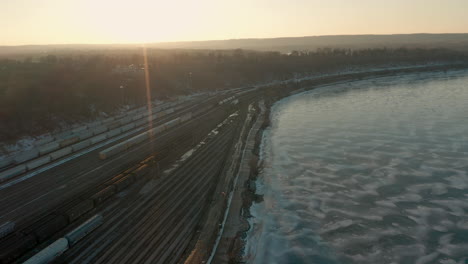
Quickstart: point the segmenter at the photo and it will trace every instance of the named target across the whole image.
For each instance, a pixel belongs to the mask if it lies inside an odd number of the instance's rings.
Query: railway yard
[[[30,160],[15,164],[2,171],[4,177],[0,185],[1,208],[0,243],[0,259],[2,263],[22,262],[33,263],[46,263],[53,260],[58,263],[123,263],[132,262],[169,263],[169,260],[176,262],[187,252],[187,248],[194,237],[213,196],[213,190],[224,168],[246,110],[245,106],[251,103],[250,90],[242,92],[229,92],[172,103],[170,108],[163,108],[164,115],[153,114],[159,118],[144,117],[147,121],[135,125],[127,132],[114,138],[109,136],[109,129],[96,135],[107,133],[109,145],[102,141],[92,143],[76,152],[64,152],[63,149],[72,148],[88,139],[82,140],[51,153],[67,153],[58,158],[47,157],[48,162],[29,169]],[[16,175],[10,176],[17,168],[25,165],[26,169]],[[35,159],[44,159],[45,154]]]
[[[254,136],[248,133],[254,128],[258,133],[264,114],[263,99],[269,105],[274,101],[309,87],[365,77],[365,74],[349,74],[305,81],[302,86],[295,81],[252,87],[196,96],[177,101],[134,110],[127,114],[50,137],[30,153],[14,157],[0,165],[0,217],[0,263],[206,263],[225,222],[225,212],[230,211],[230,192],[244,182],[236,183],[238,173],[248,173],[248,169],[239,169],[249,163],[243,159],[243,152],[247,147],[251,152],[252,144],[246,141]],[[372,73],[382,75],[399,73],[395,71]],[[220,252],[227,252],[230,245],[224,245]],[[241,195],[233,194],[234,199],[241,199]],[[235,210],[241,210],[239,205],[234,205]],[[227,243],[221,239],[220,247]]]

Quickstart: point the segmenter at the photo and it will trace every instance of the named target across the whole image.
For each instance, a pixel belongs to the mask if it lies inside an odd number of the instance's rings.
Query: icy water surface
[[[262,153],[266,166],[257,183],[258,193],[264,194],[264,201],[252,206],[251,230],[248,234],[246,253],[250,263],[262,264],[287,263],[406,263],[410,264],[435,263],[451,264],[468,262],[468,72],[459,72],[418,74],[401,77],[390,77],[325,87],[283,100],[272,109],[272,127],[265,132]]]

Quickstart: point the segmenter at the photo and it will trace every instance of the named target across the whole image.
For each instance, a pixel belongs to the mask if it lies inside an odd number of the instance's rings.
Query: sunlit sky
[[[233,0],[229,1],[225,0],[0,0],[0,45],[49,44],[94,43],[131,43],[244,38],[260,38],[294,36],[357,34],[435,33],[468,33],[468,0]]]

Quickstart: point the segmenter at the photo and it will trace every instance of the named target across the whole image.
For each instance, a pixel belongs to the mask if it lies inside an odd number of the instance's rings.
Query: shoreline
[[[284,100],[301,94],[310,92],[316,89],[323,88],[349,82],[360,81],[370,79],[376,79],[384,77],[392,77],[396,78],[408,75],[420,73],[436,73],[441,71],[445,72],[451,70],[467,70],[466,66],[461,68],[456,67],[452,69],[419,69],[413,73],[413,71],[407,72],[407,69],[403,69],[402,72],[390,75],[375,75],[375,72],[370,72],[367,77],[351,78],[342,82],[340,80],[325,84],[313,85],[294,90],[287,94],[274,97],[265,98],[265,112],[263,116],[262,124],[256,135],[252,153],[256,158],[256,162],[250,164],[250,172],[245,183],[240,185],[242,189],[238,191],[242,193],[243,200],[242,201],[243,206],[240,215],[229,216],[232,217],[239,217],[247,223],[248,227],[242,230],[238,228],[237,234],[233,241],[232,245],[228,246],[227,255],[229,255],[228,261],[222,263],[246,263],[245,249],[246,241],[245,239],[251,227],[249,224],[249,217],[251,219],[250,208],[253,203],[262,200],[262,195],[256,194],[255,182],[258,178],[259,174],[263,167],[263,161],[260,157],[264,133],[266,129],[270,128],[271,124],[271,114],[276,105]]]

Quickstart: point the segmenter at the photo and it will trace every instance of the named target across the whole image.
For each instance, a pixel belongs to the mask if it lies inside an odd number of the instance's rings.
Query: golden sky
[[[468,33],[468,0],[234,0],[109,0],[0,0],[0,45],[96,43],[130,43],[243,38],[260,38],[294,36],[355,34],[437,33]]]

